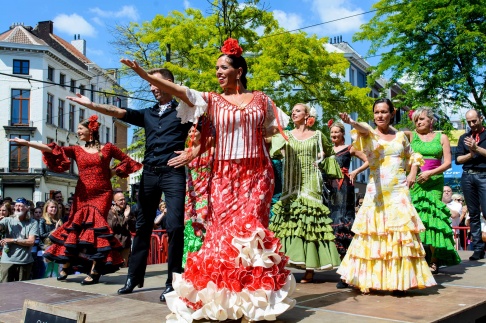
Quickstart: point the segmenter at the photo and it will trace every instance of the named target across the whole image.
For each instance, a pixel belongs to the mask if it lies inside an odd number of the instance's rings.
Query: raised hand
[[[148,78],[148,75],[146,71],[142,68],[140,66],[135,60],[123,59],[121,59],[120,62],[125,65],[127,66],[137,73],[141,78],[146,79]]]
[[[341,118],[344,123],[349,124],[353,123],[354,121],[347,113],[343,112],[344,113],[339,113],[340,118]]]
[[[67,96],[66,99],[87,107],[88,106],[92,103],[90,99],[89,98],[78,93],[77,92],[76,96]]]
[[[14,142],[20,145],[27,146],[29,143],[30,142],[24,139],[21,139],[17,137],[16,137],[12,139],[7,139],[8,141],[13,142]]]

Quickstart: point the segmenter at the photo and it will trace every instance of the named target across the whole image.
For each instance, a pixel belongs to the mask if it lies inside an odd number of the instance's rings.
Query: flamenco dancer
[[[330,211],[323,203],[321,194],[323,179],[318,164],[324,161],[324,157],[333,155],[332,150],[326,137],[319,131],[313,131],[309,128],[315,123],[316,110],[304,104],[300,103],[295,105],[292,111],[292,120],[296,128],[284,133],[289,138],[283,147],[275,147],[271,149],[283,148],[285,157],[284,170],[284,182],[282,195],[279,201],[274,205],[272,210],[274,214],[270,228],[281,241],[283,246],[282,250],[289,258],[288,265],[307,270],[299,283],[312,283],[315,270],[330,270],[340,265],[340,257],[335,245],[333,230],[331,226],[332,221],[329,217]],[[329,168],[339,171],[339,166],[334,158],[327,160],[325,172],[329,172]]]
[[[214,154],[212,146],[210,149],[206,150],[199,156],[192,160],[187,166],[186,171],[187,185],[185,205],[185,219],[183,267],[185,266],[187,259],[188,253],[197,251],[201,248],[206,230],[205,224],[209,211],[208,199],[209,189],[209,184]],[[189,136],[190,140],[189,149],[193,147],[199,147],[200,144],[202,123],[192,126],[189,132]]]
[[[200,92],[150,76],[134,61],[120,60],[144,79],[168,93],[180,98],[181,102],[177,109],[182,123],[195,122],[197,118],[206,113],[214,128],[215,151],[209,197],[210,203],[206,235],[200,251],[189,255],[183,274],[174,274],[173,285],[175,292],[166,294],[166,302],[173,314],[168,317],[167,322],[189,322],[200,319],[222,320],[243,318],[248,321],[275,320],[276,316],[293,307],[295,301],[290,298],[295,286],[295,281],[289,270],[285,269],[287,259],[280,250],[280,241],[268,230],[269,210],[274,184],[273,172],[269,156],[265,147],[264,134],[271,135],[288,124],[288,118],[263,92],[246,90],[247,63],[242,56],[242,49],[234,39],[228,39],[222,48],[222,53],[216,63],[216,76],[224,93]],[[202,147],[206,147],[205,140],[213,135],[207,126],[202,132]],[[190,152],[194,157],[198,151],[194,149]]]
[[[419,215],[425,227],[425,231],[420,233],[420,238],[426,250],[430,252],[428,259],[430,269],[433,274],[437,274],[441,265],[450,266],[462,262],[455,248],[454,234],[451,226],[450,211],[442,201],[444,178],[443,173],[451,166],[451,155],[449,139],[446,135],[432,130],[434,115],[431,108],[425,107],[415,110],[412,116],[416,131],[411,132],[411,146],[414,152],[420,153],[425,158],[425,164],[421,167],[415,183],[411,189],[411,196],[413,204]]]
[[[345,113],[340,114],[342,120],[356,128],[352,132],[354,148],[364,152],[369,163],[370,176],[363,203],[358,212],[352,228],[355,235],[337,272],[345,283],[357,287],[365,294],[372,290],[391,290],[398,296],[403,295],[407,289],[429,287],[436,284],[425,258],[425,253],[418,234],[426,229],[411,202],[409,188],[415,180],[418,165],[424,164],[420,154],[413,153],[408,139],[405,133],[393,130],[390,125],[395,112],[392,102],[387,99],[377,99],[373,105],[375,129],[364,123],[357,123]],[[407,165],[411,166],[410,174],[406,176]]]
[[[333,231],[335,236],[335,244],[342,259],[344,257],[351,242],[354,234],[351,230],[355,217],[355,201],[354,180],[356,176],[368,167],[365,154],[355,149],[350,145],[345,145],[345,128],[343,123],[330,120],[329,124],[331,141],[333,145],[333,150],[335,154],[335,158],[339,165],[344,176],[340,179],[331,179],[328,186],[331,188],[330,199],[330,206]],[[350,172],[349,171],[352,157],[357,157],[365,162],[360,167]],[[346,288],[348,285],[341,281],[338,281],[336,288]]]
[[[71,212],[67,221],[49,236],[52,244],[44,253],[44,258],[64,265],[56,280],[66,280],[69,274],[73,273],[73,266],[77,271],[89,273],[87,277],[80,283],[84,285],[90,285],[98,283],[101,275],[112,273],[119,269],[124,263],[120,253],[122,247],[119,241],[115,238],[111,229],[107,222],[107,217],[112,201],[112,186],[109,178],[116,175],[125,179],[130,174],[140,169],[142,165],[129,157],[111,143],[101,145],[99,139],[99,126],[98,117],[94,115],[79,124],[77,130],[78,139],[86,142],[84,147],[78,145],[61,147],[54,143],[46,144],[31,142],[17,138],[9,140],[19,144],[43,151],[43,161],[52,171],[61,172],[69,170],[71,163],[70,159],[75,160],[79,171],[79,179],[76,186]],[[121,162],[114,169],[109,166],[113,157]]]

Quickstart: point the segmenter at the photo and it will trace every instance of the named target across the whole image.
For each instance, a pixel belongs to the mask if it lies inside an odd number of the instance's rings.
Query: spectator
[[[11,214],[15,213],[14,212],[14,205],[13,201],[11,197],[6,197],[3,199],[3,203],[9,203],[9,204],[11,208]]]
[[[114,204],[111,208],[108,214],[107,221],[113,231],[114,235],[120,242],[123,248],[121,255],[124,261],[124,267],[127,267],[129,259],[132,239],[131,232],[135,232],[136,215],[131,212],[131,207],[127,204],[126,199],[122,191],[115,191],[113,198]]]
[[[362,194],[358,194],[355,205],[355,212],[357,213],[362,205],[364,200],[364,195]]]
[[[167,204],[163,201],[161,201],[159,205],[159,207],[157,211],[156,217],[154,220],[154,230],[163,230],[166,228],[165,223],[165,216],[167,212],[166,205]]]
[[[35,239],[35,243],[31,251],[34,261],[32,271],[32,279],[37,279],[44,278],[45,270],[45,266],[44,261],[42,255],[43,254],[40,243],[40,227],[39,232]],[[43,209],[39,207],[36,207],[33,212],[33,219],[39,223],[43,213]]]
[[[13,214],[11,206],[9,202],[4,202],[0,207],[0,220],[5,217],[8,217],[12,215]]]
[[[481,215],[481,209],[486,209],[486,181],[484,180],[486,175],[486,134],[483,124],[483,118],[477,110],[473,109],[467,111],[465,115],[466,121],[471,130],[460,136],[457,146],[456,155],[456,164],[463,164],[463,173],[461,179],[461,185],[469,212],[470,218],[470,228],[474,253],[469,258],[469,260],[476,261],[484,258],[485,252],[485,244],[482,240],[481,225],[480,221]]]
[[[37,203],[36,201],[36,208],[39,208],[43,210],[45,204],[46,203],[42,201],[38,201]]]
[[[71,209],[71,205],[73,204],[66,203],[65,205],[64,203],[64,211],[62,219],[64,219],[63,222],[66,222],[69,217]]]
[[[451,216],[452,226],[453,227],[459,226],[460,222],[460,217],[462,210],[462,204],[461,204],[457,202],[452,199],[452,194],[453,196],[452,190],[450,186],[444,186],[443,190],[442,201],[444,203],[445,203],[451,212]]]
[[[55,191],[53,194],[53,199],[57,201],[57,203],[62,204],[63,204],[63,196],[61,191]]]
[[[63,222],[58,211],[59,203],[51,198],[50,200],[46,201],[43,212],[42,217],[40,221],[39,226],[41,245],[44,250],[48,248],[51,244],[50,237],[49,239],[50,234],[58,228]],[[46,262],[45,277],[57,277],[58,273],[58,265],[53,262]]]
[[[74,198],[75,197],[72,196],[68,197],[67,202],[67,204],[72,205],[74,200]]]
[[[35,242],[36,237],[38,233],[38,222],[30,218],[28,201],[24,198],[17,198],[15,205],[15,211],[13,216],[4,218],[0,222],[0,230],[7,230],[6,238],[3,238],[0,242],[4,249],[1,257],[0,266],[0,282],[10,282],[16,279],[21,281],[30,279],[34,259],[32,258],[31,250]]]

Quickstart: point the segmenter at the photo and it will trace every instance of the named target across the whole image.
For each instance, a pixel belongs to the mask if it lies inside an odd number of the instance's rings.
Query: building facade
[[[0,122],[4,137],[9,138],[19,137],[27,140],[45,143],[55,142],[62,146],[74,145],[78,143],[76,132],[78,123],[95,113],[64,98],[80,93],[87,96],[94,102],[114,104],[120,107],[127,107],[127,99],[120,94],[124,93],[114,76],[97,65],[86,57],[86,42],[77,35],[73,41],[69,42],[54,34],[54,25],[52,21],[38,22],[35,28],[18,24],[10,26],[9,30],[0,34],[0,92],[0,102],[1,106]],[[75,162],[66,173],[55,173],[47,169],[42,160],[42,155],[40,151],[5,141],[0,141],[0,192],[0,196],[16,198],[23,196],[36,202],[43,201],[52,196],[53,191],[62,191],[65,201],[74,191],[78,177]],[[114,142],[119,148],[126,148],[128,124],[108,116],[98,115],[101,125],[100,136],[101,142]],[[127,185],[125,180],[120,185]]]

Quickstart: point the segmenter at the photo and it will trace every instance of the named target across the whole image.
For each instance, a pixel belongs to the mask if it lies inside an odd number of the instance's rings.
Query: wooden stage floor
[[[314,284],[297,284],[297,290],[293,296],[298,303],[294,308],[278,317],[277,323],[360,322],[486,322],[486,260],[468,261],[472,251],[461,251],[462,264],[442,269],[435,277],[439,286],[421,290],[413,290],[403,297],[392,296],[390,292],[373,292],[368,295],[362,295],[359,291],[352,289],[337,290],[335,286],[339,276],[334,271],[316,273]],[[132,294],[120,296],[115,293],[123,284],[125,280],[126,268],[114,274],[102,277],[99,284],[91,286],[83,286],[79,284],[85,275],[71,275],[66,282],[58,282],[55,278],[0,284],[0,322],[20,322],[22,318],[22,308],[25,299],[58,306],[65,309],[87,313],[87,322],[164,322],[169,311],[165,304],[158,301],[167,273],[165,264],[148,266],[144,289],[136,289]],[[294,271],[297,281],[302,277],[303,271]]]

